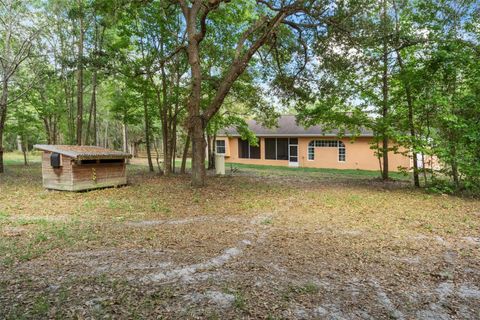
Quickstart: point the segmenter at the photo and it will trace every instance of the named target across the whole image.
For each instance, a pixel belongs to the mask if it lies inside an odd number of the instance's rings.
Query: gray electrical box
[[[61,167],[61,155],[58,153],[52,153],[50,156],[50,161],[51,165],[53,168],[57,168]]]

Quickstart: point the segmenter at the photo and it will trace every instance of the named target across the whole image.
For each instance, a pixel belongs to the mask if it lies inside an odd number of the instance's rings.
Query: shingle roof
[[[120,159],[131,158],[130,154],[122,152],[104,148],[95,146],[85,146],[63,145],[34,145],[35,148],[44,151],[54,152],[70,157],[74,159],[82,160],[91,159]]]
[[[247,123],[250,129],[258,136],[287,136],[291,137],[300,136],[306,136],[310,137],[319,136],[337,136],[340,134],[340,130],[336,129],[332,130],[325,130],[319,125],[306,128],[297,124],[295,115],[283,115],[278,120],[278,126],[273,128],[265,128],[254,120],[248,120]],[[220,132],[218,136],[226,135],[227,136],[241,136],[234,127],[229,127]],[[369,137],[373,136],[373,131],[363,128],[360,131],[360,136]],[[347,131],[342,134],[345,136],[353,136],[352,132]]]

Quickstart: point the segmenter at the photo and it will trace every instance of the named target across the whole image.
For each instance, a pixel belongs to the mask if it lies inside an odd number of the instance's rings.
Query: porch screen
[[[238,150],[239,158],[240,158],[260,159],[260,141],[258,141],[258,146],[254,146],[250,145],[248,141],[239,139],[238,146]]]
[[[288,160],[288,138],[266,138],[265,141],[265,158],[271,160]]]

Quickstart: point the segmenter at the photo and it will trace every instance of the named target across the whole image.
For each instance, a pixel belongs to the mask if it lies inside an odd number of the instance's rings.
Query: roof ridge
[[[373,132],[369,129],[361,127],[357,135],[356,131],[343,130],[336,128],[325,130],[326,126],[320,123],[312,126],[306,127],[301,124],[297,123],[296,119],[297,115],[290,114],[288,115],[281,115],[277,120],[276,127],[269,128],[262,126],[261,122],[253,120],[248,120],[247,123],[250,130],[254,132],[258,136],[271,136],[269,137],[279,136],[302,137],[313,137],[330,136],[334,137],[343,136],[354,136],[373,137]],[[230,136],[240,136],[235,127],[229,127],[220,132],[219,136],[223,135]]]

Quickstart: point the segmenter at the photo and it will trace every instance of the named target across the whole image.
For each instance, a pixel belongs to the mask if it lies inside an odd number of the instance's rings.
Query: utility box
[[[216,154],[215,157],[215,170],[217,175],[225,175],[225,156],[222,154]]]
[[[50,154],[50,159],[51,167],[56,168],[60,168],[61,166],[61,155],[58,153],[54,152]]]

